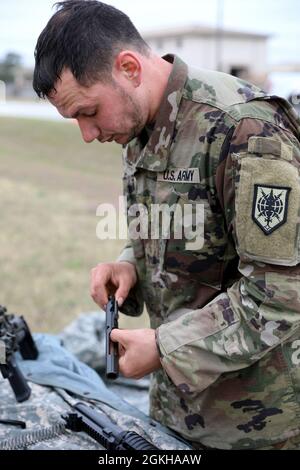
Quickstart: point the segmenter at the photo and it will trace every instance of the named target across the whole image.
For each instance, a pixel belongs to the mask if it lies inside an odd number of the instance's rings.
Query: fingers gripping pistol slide
[[[111,341],[110,336],[111,333],[114,328],[118,328],[118,305],[114,297],[110,297],[106,307],[106,377],[110,379],[117,379],[119,371],[118,358],[118,343]]]

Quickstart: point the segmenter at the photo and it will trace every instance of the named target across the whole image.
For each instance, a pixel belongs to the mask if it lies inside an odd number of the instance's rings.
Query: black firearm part
[[[66,422],[66,428],[76,432],[84,431],[91,437],[101,444],[106,450],[155,450],[159,449],[156,447],[134,431],[125,431],[113,422],[103,413],[99,410],[93,407],[80,402],[73,405],[74,411],[62,416],[62,417]]]
[[[118,351],[118,343],[111,341],[110,336],[111,332],[114,328],[118,328],[118,306],[116,301],[114,297],[110,297],[106,307],[106,377],[110,379],[116,379],[119,373],[119,369],[118,358],[119,360]]]
[[[17,365],[14,354],[18,350],[24,359],[36,359],[38,356],[38,351],[28,326],[25,320],[22,316],[17,316],[13,314],[6,314],[7,311],[5,307],[0,306],[0,342],[2,342],[4,346],[5,356],[2,364],[0,360],[0,368],[3,378],[8,379],[18,402],[23,402],[29,398],[31,390],[26,380]]]

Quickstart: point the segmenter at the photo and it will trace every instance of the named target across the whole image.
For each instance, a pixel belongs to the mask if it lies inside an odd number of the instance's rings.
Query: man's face
[[[140,133],[146,122],[146,118],[140,105],[135,97],[130,95],[126,89],[112,80],[111,84],[98,82],[88,87],[84,87],[79,84],[69,70],[64,70],[55,86],[56,91],[51,92],[48,98],[62,116],[66,118],[73,118],[77,119],[84,141],[88,143],[96,139],[102,142],[109,142],[114,141],[120,144],[126,144]]]

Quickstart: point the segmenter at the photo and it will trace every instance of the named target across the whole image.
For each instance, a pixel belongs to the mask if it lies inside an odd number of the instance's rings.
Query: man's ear
[[[113,76],[114,74],[118,77],[131,81],[134,87],[138,87],[141,83],[142,73],[142,68],[141,63],[138,57],[134,52],[130,51],[121,51],[115,59],[113,69]]]

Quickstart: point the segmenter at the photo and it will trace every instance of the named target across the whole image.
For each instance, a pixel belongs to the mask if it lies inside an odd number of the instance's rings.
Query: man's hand
[[[155,329],[145,329],[127,330],[113,329],[110,336],[111,340],[119,343],[119,369],[123,376],[130,378],[138,379],[160,368],[161,366],[160,360],[155,338]]]
[[[135,266],[128,262],[123,262],[104,263],[98,264],[91,272],[91,295],[95,302],[103,309],[108,302],[108,296],[114,294],[119,307],[122,305],[130,290],[137,282],[137,276]]]

